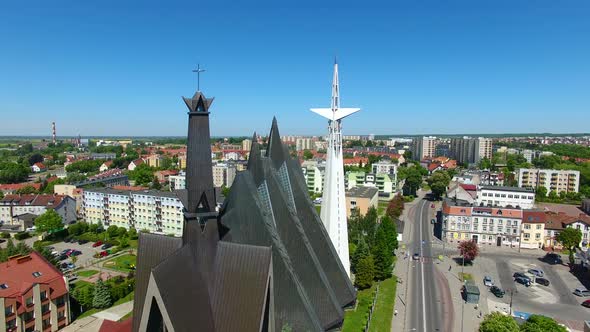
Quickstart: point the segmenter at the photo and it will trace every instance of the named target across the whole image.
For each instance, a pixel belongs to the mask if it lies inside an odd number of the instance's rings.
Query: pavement
[[[96,313],[92,315],[75,321],[60,331],[67,332],[98,332],[102,323],[105,319],[113,321],[117,321],[119,320],[133,310],[133,300],[122,304]]]

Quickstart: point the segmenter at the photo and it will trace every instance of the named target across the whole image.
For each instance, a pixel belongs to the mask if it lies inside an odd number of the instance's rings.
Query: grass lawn
[[[80,289],[86,287],[91,286],[94,284],[86,281],[79,280],[73,284],[75,289]]]
[[[122,304],[133,300],[134,298],[134,292],[131,292],[126,296],[116,301],[113,305],[114,306]]]
[[[459,278],[464,281],[473,280],[473,276],[471,274],[467,273],[463,273],[459,272]]]
[[[118,270],[124,272],[129,272],[131,271],[130,266],[131,264],[135,265],[136,263],[136,256],[134,255],[129,254],[125,254],[112,259],[107,261],[103,263],[103,267]]]
[[[86,311],[76,318],[76,320],[82,319],[82,318],[90,316],[93,314],[98,312],[102,310],[100,309],[94,309],[94,308],[87,311]]]
[[[368,317],[369,309],[373,301],[376,284],[375,284],[370,288],[357,292],[357,303],[356,310],[349,310],[345,311],[344,323],[343,325],[342,332],[352,332],[363,331],[366,325]]]
[[[89,277],[93,275],[98,273],[98,271],[96,270],[85,270],[83,271],[78,271],[77,273],[79,277]]]
[[[321,210],[321,205],[316,205],[315,207],[317,211],[318,214],[320,214]]]
[[[132,317],[133,311],[131,311],[120,319],[119,322],[124,321],[128,318],[131,317]]]
[[[385,213],[387,209],[389,202],[387,201],[379,201],[378,204],[377,211],[378,209],[378,214],[379,216],[383,216]]]
[[[128,241],[131,248],[133,248],[137,249],[138,247],[138,240],[136,239],[134,240],[130,240]]]
[[[369,330],[377,332],[384,331],[390,331],[392,322],[394,306],[396,297],[397,277],[393,275],[393,277],[385,280],[381,282],[374,309]]]

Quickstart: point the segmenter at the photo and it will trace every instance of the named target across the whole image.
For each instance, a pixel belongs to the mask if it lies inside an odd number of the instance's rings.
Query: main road
[[[442,279],[444,278],[434,265],[435,259],[433,256],[431,244],[432,236],[432,226],[430,222],[432,214],[429,200],[423,199],[416,204],[414,213],[411,240],[408,247],[410,255],[418,254],[420,258],[418,261],[411,257],[412,261],[408,262],[410,264],[408,301],[407,305],[409,310],[406,313],[406,327],[408,331],[444,331],[448,329],[443,326],[443,303],[441,303],[441,294],[446,284]],[[450,318],[446,316],[445,323]]]

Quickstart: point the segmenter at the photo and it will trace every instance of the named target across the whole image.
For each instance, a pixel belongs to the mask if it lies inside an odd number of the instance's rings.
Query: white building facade
[[[66,224],[77,221],[76,206],[76,202],[72,197],[65,195],[43,195],[39,194],[23,195],[14,194],[6,195],[0,202],[0,222],[9,225],[20,225],[17,216],[29,213],[38,216],[51,209],[58,213],[62,219],[62,223]]]
[[[518,187],[534,188],[543,187],[547,189],[547,196],[551,191],[555,191],[557,194],[574,192],[575,193],[579,192],[580,171],[574,170],[537,169],[536,169],[526,168],[517,169],[518,179]]]
[[[481,206],[494,207],[515,207],[523,209],[531,209],[534,207],[535,199],[535,194],[533,190],[526,188],[509,187],[499,186],[479,186],[477,192],[476,204]]]

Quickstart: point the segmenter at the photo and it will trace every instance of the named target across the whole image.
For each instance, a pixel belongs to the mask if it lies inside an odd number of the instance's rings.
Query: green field
[[[347,310],[345,313],[344,322],[342,332],[352,332],[363,331],[366,325],[368,317],[370,307],[372,304],[376,287],[376,283],[372,287],[364,290],[358,291],[357,296],[357,307],[353,310]]]
[[[79,277],[89,277],[94,275],[98,273],[98,271],[96,270],[85,270],[83,271],[78,271],[77,273]]]
[[[379,290],[369,329],[369,331],[379,332],[384,331],[390,331],[391,327],[396,295],[397,277],[393,276],[393,277],[385,280],[380,283]]]
[[[121,271],[124,272],[129,272],[133,269],[131,269],[131,265],[135,265],[136,263],[136,256],[131,254],[125,254],[112,259],[107,261],[103,263],[103,267]]]
[[[113,306],[119,305],[130,301],[133,301],[134,297],[134,291],[125,296],[126,297],[121,298],[114,303]]]

